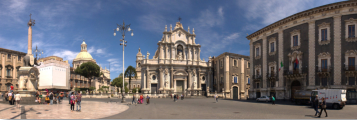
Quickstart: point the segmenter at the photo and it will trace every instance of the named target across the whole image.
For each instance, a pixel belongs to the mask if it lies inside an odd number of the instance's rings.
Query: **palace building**
[[[19,68],[23,66],[23,59],[25,55],[26,57],[26,53],[21,52],[7,49],[3,48],[0,48],[0,92],[6,93],[5,92],[10,90],[10,86],[12,85],[14,86],[14,90],[18,90],[19,84],[18,86],[19,75],[18,77]]]
[[[315,8],[298,13],[283,19],[265,27],[247,36],[247,39],[250,40],[250,68],[252,83],[249,93],[250,98],[257,98],[261,96],[274,96],[278,99],[292,99],[296,90],[311,90],[327,88],[328,89],[347,89],[347,98],[349,102],[356,102],[356,84],[357,70],[356,66],[357,54],[357,40],[356,36],[357,16],[357,1],[345,1],[326,5]]]

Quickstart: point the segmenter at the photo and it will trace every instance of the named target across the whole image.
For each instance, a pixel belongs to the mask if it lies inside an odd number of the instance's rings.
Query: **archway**
[[[238,100],[238,87],[234,86],[236,87],[233,87],[233,98],[234,100]]]
[[[294,99],[294,95],[296,90],[300,90],[301,89],[301,85],[299,81],[296,80],[292,82],[291,85],[291,99],[293,100]]]

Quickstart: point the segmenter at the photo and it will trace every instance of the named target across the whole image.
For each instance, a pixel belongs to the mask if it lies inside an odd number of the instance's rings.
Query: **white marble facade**
[[[200,58],[200,49],[201,45],[195,43],[195,36],[194,29],[192,29],[192,33],[190,33],[190,28],[188,27],[187,31],[183,28],[181,23],[177,22],[173,30],[170,25],[170,30],[167,30],[167,25],[165,28],[162,39],[158,43],[158,48],[155,53],[150,59],[150,54],[151,53],[147,52],[146,57],[142,54],[140,48],[138,54],[137,53],[136,68],[138,73],[138,77],[141,78],[141,88],[143,93],[169,93],[167,92],[183,93],[187,92],[188,94],[197,95],[198,91],[206,91],[206,85],[211,78],[208,74],[211,69],[211,59],[207,62]]]

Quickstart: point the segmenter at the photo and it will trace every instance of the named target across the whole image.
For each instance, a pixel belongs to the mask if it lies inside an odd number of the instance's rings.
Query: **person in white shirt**
[[[20,103],[21,97],[18,91],[16,95],[15,94],[15,99],[17,108],[20,108]]]

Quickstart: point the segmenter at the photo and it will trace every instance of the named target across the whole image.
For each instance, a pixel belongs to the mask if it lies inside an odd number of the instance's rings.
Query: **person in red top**
[[[12,84],[10,87],[10,90],[12,93],[14,88]]]

